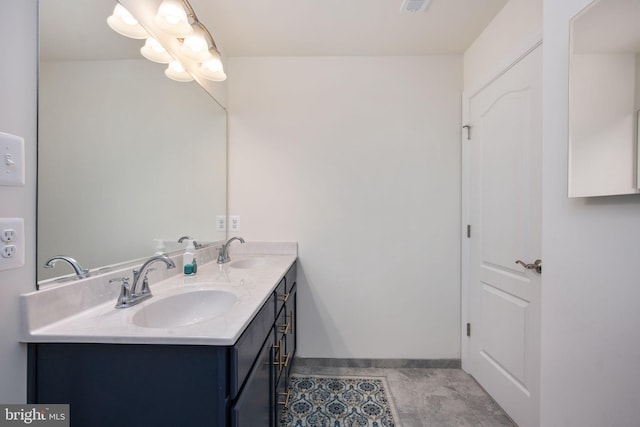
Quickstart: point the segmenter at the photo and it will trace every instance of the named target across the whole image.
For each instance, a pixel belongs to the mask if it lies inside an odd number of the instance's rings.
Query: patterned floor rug
[[[292,393],[288,409],[284,413],[280,423],[280,427],[399,427],[397,414],[390,398],[385,377],[338,377],[293,375],[290,380]]]

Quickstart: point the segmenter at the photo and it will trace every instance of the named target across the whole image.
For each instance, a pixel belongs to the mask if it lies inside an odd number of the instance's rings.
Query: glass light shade
[[[174,60],[172,57],[156,39],[149,37],[146,41],[144,46],[140,50],[141,54],[146,58],[152,61],[160,63],[169,63]]]
[[[169,65],[165,71],[165,75],[169,78],[176,81],[183,82],[188,82],[193,80],[193,78],[184,68],[178,61],[171,61]]]
[[[110,28],[122,35],[130,38],[141,39],[148,37],[148,33],[144,29],[130,13],[122,5],[118,3],[115,7],[112,15],[107,18],[107,22]]]
[[[163,0],[159,7],[154,21],[158,27],[172,36],[178,38],[183,38],[188,36],[193,33],[193,29],[186,14],[182,1],[178,0]]]
[[[181,49],[181,52],[186,56],[196,61],[205,61],[211,58],[209,51],[209,45],[204,30],[198,25],[194,25],[192,34],[184,38]]]
[[[201,64],[199,68],[199,72],[202,76],[208,80],[217,82],[226,80],[226,75],[223,70],[222,62],[220,61],[219,56],[214,55],[215,58]]]
[[[214,48],[209,49],[209,58],[205,61],[201,61],[203,62],[203,66],[211,71],[223,70],[223,66],[219,52]]]

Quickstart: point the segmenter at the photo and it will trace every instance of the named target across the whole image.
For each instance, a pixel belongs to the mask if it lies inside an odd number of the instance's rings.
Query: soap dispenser
[[[197,265],[196,261],[194,241],[189,239],[185,251],[183,255],[183,271],[185,275],[193,275],[196,273]]]

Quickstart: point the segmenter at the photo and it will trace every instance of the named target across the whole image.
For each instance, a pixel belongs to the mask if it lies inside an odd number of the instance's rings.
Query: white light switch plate
[[[0,185],[9,186],[21,186],[25,184],[25,167],[24,140],[22,137],[0,132]]]
[[[24,220],[21,218],[0,218],[0,270],[15,268],[23,266],[25,262],[25,249]]]

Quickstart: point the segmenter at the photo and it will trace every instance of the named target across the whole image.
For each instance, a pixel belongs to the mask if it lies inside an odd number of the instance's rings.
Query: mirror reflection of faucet
[[[199,249],[202,248],[202,244],[201,246],[194,238],[187,235],[183,236],[178,239],[178,243],[182,243],[186,240],[190,240],[192,241],[195,248],[195,249]]]
[[[78,278],[84,278],[89,277],[89,270],[82,267],[74,258],[67,256],[58,255],[52,257],[47,260],[44,266],[46,268],[53,268],[59,261],[63,261],[70,265],[74,269],[75,273]]]
[[[229,254],[228,250],[229,246],[232,241],[237,240],[244,244],[245,240],[241,237],[236,236],[238,237],[233,237],[228,240],[221,248],[219,254],[217,263],[219,264],[223,264],[227,263],[231,260]]]

